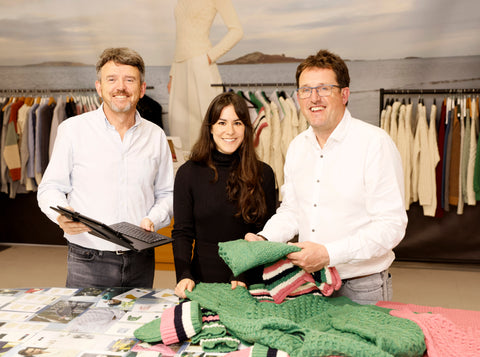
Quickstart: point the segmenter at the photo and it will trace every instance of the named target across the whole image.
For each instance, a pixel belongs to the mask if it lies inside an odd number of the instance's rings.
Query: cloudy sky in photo
[[[247,0],[232,0],[244,28],[244,37],[220,62],[236,58],[255,51],[271,54],[284,54],[292,57],[303,58],[322,48],[327,48],[348,59],[377,59],[400,58],[408,56],[432,57],[480,55],[480,1],[476,0],[339,0],[335,1],[313,0],[281,0],[269,1]],[[173,13],[176,0],[0,0],[0,65],[20,65],[52,61],[68,61],[94,64],[101,51],[106,47],[126,46],[137,50],[144,58],[147,65],[169,65],[173,56],[175,37],[175,26]],[[218,15],[211,32],[212,42],[217,42],[226,31],[221,19]]]

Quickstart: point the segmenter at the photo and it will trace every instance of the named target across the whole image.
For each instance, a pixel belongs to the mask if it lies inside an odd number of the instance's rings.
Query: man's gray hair
[[[138,68],[140,75],[142,84],[145,80],[145,65],[143,60],[141,56],[135,51],[129,48],[123,47],[119,48],[108,48],[104,50],[99,59],[96,65],[97,78],[100,82],[101,77],[100,72],[103,66],[108,62],[113,61],[114,63],[133,66]]]

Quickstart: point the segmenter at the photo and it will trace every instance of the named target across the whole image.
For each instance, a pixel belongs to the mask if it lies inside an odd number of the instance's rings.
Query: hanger
[[[261,93],[262,97],[268,102],[266,103],[270,103],[270,100],[266,94],[265,91],[262,90]]]
[[[256,108],[257,112],[263,107],[263,105],[260,101],[260,100],[256,98],[255,94],[253,92],[249,92],[249,96],[251,100],[254,104],[255,108]]]
[[[25,105],[30,106],[32,106],[34,103],[34,98],[32,97],[27,97],[25,100]]]
[[[251,98],[248,98],[242,90],[240,90],[237,92],[237,96],[238,95],[248,102],[253,106],[255,106],[255,102],[254,104],[250,99]]]
[[[9,104],[10,105],[14,100],[14,97],[10,97],[9,99],[2,109],[2,111],[6,111],[5,110]]]

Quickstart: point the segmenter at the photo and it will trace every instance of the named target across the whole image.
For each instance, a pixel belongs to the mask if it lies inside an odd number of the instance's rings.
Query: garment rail
[[[48,88],[42,88],[38,89],[33,88],[29,89],[0,89],[0,93],[5,94],[25,94],[40,93],[44,94],[53,93],[86,92],[96,92],[96,88],[67,88],[63,89],[59,88],[52,89]],[[154,86],[147,86],[147,90],[154,89]]]
[[[416,261],[420,262],[476,264],[480,263],[480,226],[477,221],[480,214],[480,206],[476,199],[466,203],[464,198],[459,206],[460,200],[456,201],[457,193],[463,197],[467,186],[456,185],[457,181],[465,184],[466,175],[460,172],[465,153],[470,153],[470,145],[467,150],[462,150],[465,136],[461,138],[461,125],[458,126],[456,146],[459,150],[452,152],[451,147],[453,135],[446,135],[447,125],[443,119],[443,135],[439,135],[440,127],[434,120],[436,132],[435,141],[437,148],[430,143],[424,126],[424,138],[417,137],[418,141],[410,147],[410,152],[406,151],[408,140],[401,141],[401,155],[408,159],[415,152],[415,161],[422,166],[422,181],[424,186],[428,176],[435,179],[435,186],[429,181],[429,188],[435,187],[436,195],[436,209],[434,217],[425,215],[425,211],[419,197],[408,206],[408,225],[403,239],[394,249],[396,260],[403,261]],[[480,94],[480,88],[452,88],[383,89],[380,91],[380,100],[379,119],[381,127],[381,115],[390,99],[403,101],[411,95],[427,106],[438,103],[437,118],[440,118],[443,99],[449,97],[454,98],[475,97]],[[410,161],[410,176],[404,176],[413,182],[413,168]],[[430,170],[425,169],[430,159]],[[455,176],[451,176],[454,170],[459,172]],[[466,184],[473,186],[473,179]],[[434,157],[438,157],[438,161],[432,162]],[[428,195],[427,191],[424,191],[423,198]],[[421,158],[422,148],[425,155]],[[455,163],[451,166],[451,162],[458,163],[458,169]],[[452,237],[456,242],[452,245]],[[467,162],[471,163],[469,155]],[[417,167],[416,173],[421,172]],[[471,141],[477,146],[476,141]]]
[[[222,87],[224,92],[226,91],[226,88],[231,87],[294,87],[297,85],[294,83],[261,83],[251,82],[249,83],[229,83],[211,84],[212,87]]]
[[[444,89],[388,89],[380,88],[380,108],[379,112],[380,114],[384,106],[384,99],[385,95],[404,95],[408,94],[425,95],[448,94],[467,94],[480,93],[480,88],[462,88],[454,89],[456,88]]]

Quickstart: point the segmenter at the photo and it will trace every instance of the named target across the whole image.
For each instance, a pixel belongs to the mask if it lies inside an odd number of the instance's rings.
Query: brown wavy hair
[[[301,74],[305,69],[316,68],[321,68],[330,69],[334,71],[338,84],[342,88],[349,87],[350,83],[349,71],[347,66],[343,59],[339,56],[327,50],[320,50],[314,55],[308,57],[298,65],[296,72],[296,82],[297,88],[299,85],[299,78]]]
[[[198,140],[193,147],[190,156],[190,160],[207,165],[214,171],[214,177],[213,182],[218,181],[218,173],[212,158],[212,153],[217,149],[211,131],[212,126],[219,120],[222,110],[229,105],[233,106],[236,114],[245,126],[244,138],[240,146],[234,154],[237,158],[234,163],[228,179],[226,188],[228,197],[232,202],[236,202],[238,209],[236,216],[241,217],[248,223],[254,223],[265,217],[267,210],[265,199],[265,194],[262,187],[262,163],[258,158],[255,151],[253,143],[254,131],[252,126],[249,112],[245,100],[238,95],[232,92],[225,92],[215,97],[210,104],[203,121]]]

